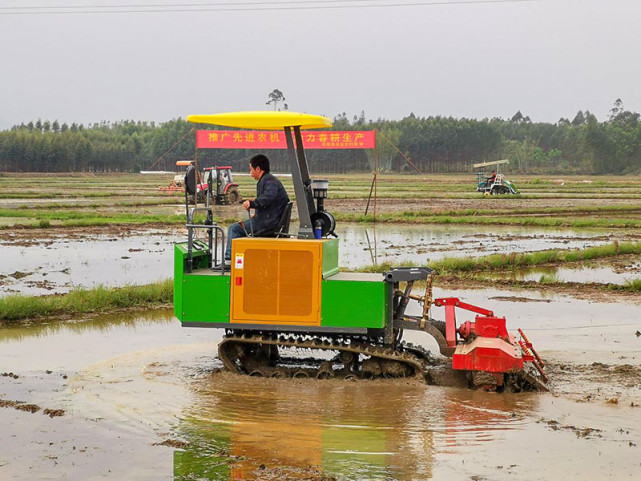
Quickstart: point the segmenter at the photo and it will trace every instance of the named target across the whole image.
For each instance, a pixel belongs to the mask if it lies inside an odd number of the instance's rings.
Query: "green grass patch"
[[[110,224],[137,224],[154,223],[175,224],[184,223],[185,219],[184,215],[167,214],[148,214],[132,212],[130,213],[100,213],[98,216],[95,211],[91,210],[85,211],[52,211],[37,209],[0,209],[0,218],[6,217],[35,219],[34,227],[46,227],[55,224],[69,226],[90,226]]]
[[[515,226],[592,228],[622,228],[641,227],[641,220],[632,218],[615,218],[610,216],[602,218],[576,217],[546,217],[528,216],[524,217],[519,215],[511,216],[495,215],[491,216],[439,215],[432,212],[416,211],[414,212],[404,212],[382,213],[377,214],[376,218],[371,214],[339,213],[335,215],[336,220],[358,223],[373,223],[374,221],[382,223],[412,223],[435,224],[463,224]]]
[[[590,247],[585,249],[567,250],[551,250],[527,253],[495,254],[478,258],[465,257],[461,258],[450,258],[435,262],[430,266],[442,274],[477,271],[493,271],[526,267],[548,264],[557,264],[572,263],[616,256],[641,253],[641,243],[620,243],[616,241],[610,244]]]
[[[379,273],[383,273],[388,271],[392,268],[397,267],[414,267],[418,265],[412,261],[396,262],[393,263],[388,261],[374,265],[367,266],[355,269],[351,269],[341,268],[342,271],[356,272]]]
[[[73,315],[118,309],[148,307],[171,303],[173,299],[173,280],[169,279],[164,281],[140,286],[132,285],[116,288],[110,288],[99,286],[92,289],[75,289],[64,295],[38,296],[11,295],[0,299],[0,321],[8,322],[61,315]]]
[[[574,250],[551,250],[528,253],[497,254],[481,257],[465,257],[447,258],[428,264],[438,275],[456,275],[464,273],[477,273],[510,270],[540,265],[572,263],[629,254],[641,254],[641,243],[620,243],[616,241],[610,244]],[[369,272],[384,273],[393,267],[412,266],[417,266],[416,263],[409,262],[397,263],[386,262],[371,266],[364,267],[357,270],[359,272]],[[550,275],[539,282],[557,282]]]
[[[626,290],[633,292],[641,292],[641,279],[632,279],[634,280],[629,280],[624,283],[623,288]]]
[[[540,278],[538,282],[541,284],[558,284],[560,281],[558,277],[558,275],[547,275],[543,274]]]
[[[90,203],[79,205],[76,203],[59,203],[32,205],[22,205],[15,208],[17,210],[33,210],[37,211],[54,210],[78,210],[101,209],[124,207],[146,207],[163,206],[181,204],[185,205],[183,198],[177,196],[174,198],[170,197],[137,201],[120,201],[108,203]]]

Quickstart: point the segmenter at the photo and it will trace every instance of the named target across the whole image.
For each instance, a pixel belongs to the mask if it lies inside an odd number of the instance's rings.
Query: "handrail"
[[[193,269],[193,255],[194,233],[194,229],[208,229],[207,237],[208,239],[208,247],[210,258],[209,268],[216,268],[220,267],[221,273],[224,274],[224,251],[219,262],[218,261],[218,240],[221,239],[221,245],[223,250],[225,245],[225,235],[224,230],[213,221],[213,213],[211,207],[194,207],[188,211],[186,227],[188,231],[187,254],[187,267],[186,269],[189,274]],[[207,212],[207,217],[204,223],[200,224],[196,224],[193,220],[196,212]],[[216,231],[216,236],[213,235],[213,231]]]

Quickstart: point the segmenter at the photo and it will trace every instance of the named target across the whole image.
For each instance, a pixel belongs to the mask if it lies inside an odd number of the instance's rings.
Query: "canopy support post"
[[[293,126],[284,128],[293,181],[295,192],[299,221],[300,222],[298,236],[299,238],[310,239],[314,239],[314,231],[311,220],[311,216],[316,212],[311,185],[311,181],[303,147],[302,137],[300,131],[300,126]],[[296,147],[292,135],[292,127],[296,137]]]

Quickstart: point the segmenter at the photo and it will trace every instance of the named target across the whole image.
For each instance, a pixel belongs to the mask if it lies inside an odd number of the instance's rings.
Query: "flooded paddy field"
[[[43,325],[4,327],[0,332],[0,417],[3,428],[0,474],[1,479],[82,479],[227,480],[238,479],[397,480],[450,479],[458,480],[557,479],[637,479],[641,474],[639,450],[641,443],[641,387],[641,338],[637,335],[639,305],[588,302],[560,296],[529,295],[527,302],[510,291],[457,291],[437,291],[438,296],[456,295],[473,303],[490,306],[500,315],[506,315],[510,328],[522,327],[547,362],[553,384],[551,393],[497,394],[458,388],[430,386],[415,380],[382,380],[362,381],[256,378],[221,372],[215,349],[223,334],[213,329],[181,328],[169,310],[157,311],[142,315],[119,315]],[[435,350],[431,337],[416,335],[409,339]]]
[[[614,242],[639,242],[641,215],[641,177],[544,177],[524,176],[519,180],[520,196],[483,196],[476,193],[472,176],[456,175],[417,176],[381,175],[374,196],[368,201],[372,178],[361,175],[329,175],[330,189],[326,207],[337,215],[363,215],[367,208],[370,216],[399,215],[394,224],[337,222],[337,233],[343,239],[340,250],[340,266],[354,268],[386,262],[427,264],[444,258],[532,252],[553,249],[580,249]],[[172,277],[172,243],[184,237],[182,194],[161,191],[172,179],[173,175],[104,174],[52,174],[30,175],[27,189],[21,175],[0,175],[0,296],[16,293],[31,295],[63,293],[75,287],[114,286],[151,282]],[[600,282],[622,284],[640,277],[638,261],[620,259],[617,266],[614,262],[585,263],[561,268],[552,266],[499,274],[501,280],[537,280],[544,277],[564,282],[588,282],[598,278]],[[214,206],[214,215],[226,225],[230,220],[242,219],[247,213],[238,205]],[[237,176],[241,196],[252,197],[256,188],[249,176]],[[552,219],[559,222],[558,226],[519,225],[529,219]],[[578,219],[595,222],[592,228],[564,227],[564,222]],[[511,221],[514,225],[486,225],[496,219]],[[283,177],[286,188],[292,191],[291,178]],[[466,216],[466,223],[456,223],[457,216]],[[432,216],[432,223],[421,223],[421,218]],[[421,212],[419,217],[408,216],[413,212]]]
[[[506,317],[509,330],[523,329],[547,363],[551,393],[490,393],[449,386],[432,386],[415,380],[263,379],[222,372],[216,353],[222,333],[214,329],[182,328],[170,310],[79,317],[73,320],[0,326],[0,479],[44,479],[241,480],[461,480],[638,479],[641,475],[641,343],[641,296],[606,292],[582,297],[580,285],[572,297],[546,288],[517,290],[509,287],[512,280],[550,278],[577,283],[606,282],[621,284],[641,276],[639,258],[622,258],[507,272],[496,277],[500,288],[434,287],[434,297],[455,296]],[[120,175],[41,179],[26,191],[18,178],[0,177],[0,296],[64,293],[75,287],[118,286],[153,282],[173,276],[173,243],[186,237],[180,222],[138,224],[115,217],[109,225],[63,225],[67,211],[87,223],[90,216],[115,216],[125,213],[184,215],[184,206],[156,189],[162,180]],[[341,267],[360,268],[384,262],[426,264],[446,258],[584,248],[620,242],[639,242],[641,233],[633,226],[581,228],[438,223],[422,224],[413,219],[412,224],[338,223]],[[632,223],[638,215],[641,179],[531,179],[522,183],[522,198],[482,198],[468,189],[466,177],[390,177],[388,186],[379,188],[376,212],[473,210],[499,216],[612,216]],[[327,206],[336,213],[363,213],[371,181],[351,176],[333,176]],[[406,333],[405,339],[438,353],[436,342],[428,336]],[[218,219],[243,218],[244,212],[237,206],[216,207]],[[251,196],[255,185],[249,178],[239,178],[243,195]],[[421,307],[412,301],[408,313],[419,315]],[[443,313],[434,307],[432,317],[443,320]],[[613,210],[597,211],[605,201]],[[48,196],[36,186],[49,186]]]
[[[173,277],[173,243],[185,240],[185,229],[180,227],[146,228],[133,226],[124,228],[83,228],[0,231],[0,247],[2,251],[2,262],[0,266],[0,296],[18,292],[27,295],[41,295],[67,292],[74,287],[119,286],[126,284],[143,284]],[[505,226],[429,225],[386,224],[373,226],[343,223],[336,230],[342,241],[340,248],[340,265],[347,268],[355,268],[389,262],[393,264],[412,262],[427,265],[439,259],[458,257],[477,257],[495,253],[520,253],[551,249],[579,249],[614,242],[637,242],[641,240],[641,232],[623,230],[611,231],[599,230],[510,228]],[[621,284],[628,280],[641,277],[641,265],[634,259],[622,261],[617,265],[583,264],[574,268],[547,267],[500,274],[501,278],[537,280],[542,276],[555,277],[562,281],[583,282],[591,280]]]
[[[568,283],[580,283],[593,282],[607,284],[623,285],[641,278],[641,263],[635,255],[627,259],[620,259],[615,262],[609,261],[604,261],[583,262],[579,267],[542,267],[516,270],[504,273],[492,274],[488,276],[503,280],[524,281],[538,281],[543,278]]]
[[[117,229],[91,228],[57,229],[41,230],[37,232],[19,230],[12,233],[0,233],[0,244],[3,260],[0,270],[0,295],[19,292],[28,295],[64,293],[75,287],[120,286],[127,284],[144,284],[173,277],[173,244],[186,238],[184,229],[119,228]]]

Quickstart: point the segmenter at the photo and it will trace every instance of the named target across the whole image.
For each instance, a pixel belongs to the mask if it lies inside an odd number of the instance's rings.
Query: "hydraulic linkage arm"
[[[393,338],[394,330],[414,330],[426,332],[437,341],[441,354],[450,357],[455,349],[447,347],[444,335],[438,323],[429,317],[429,312],[432,305],[432,292],[433,270],[426,267],[402,267],[392,269],[384,274],[384,280],[392,285],[389,302],[390,308],[390,317],[391,321],[386,328],[385,342]],[[404,315],[410,299],[418,301],[423,307],[421,317]],[[414,281],[426,280],[425,296],[411,294]],[[406,282],[405,288],[400,290],[400,282]]]

